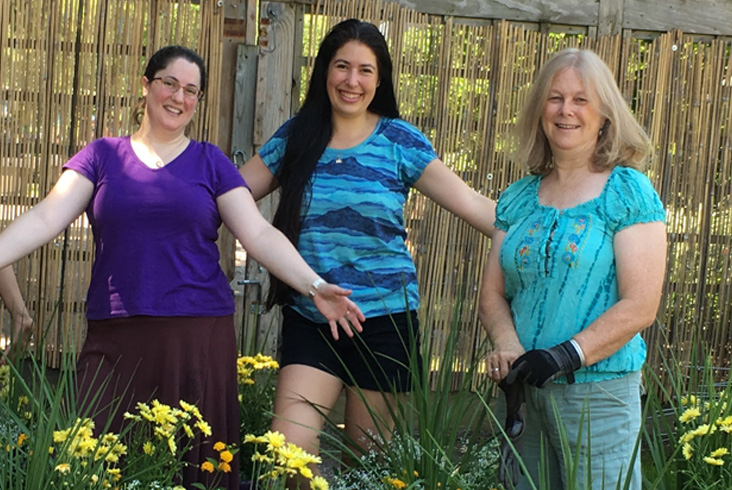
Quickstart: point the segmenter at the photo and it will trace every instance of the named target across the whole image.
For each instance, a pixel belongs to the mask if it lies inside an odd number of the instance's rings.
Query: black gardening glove
[[[500,457],[498,469],[498,478],[505,488],[512,489],[517,485],[520,472],[519,458],[522,447],[521,440],[524,432],[526,412],[526,407],[523,383],[519,381],[509,384],[504,378],[498,386],[504,392],[506,399],[506,418],[504,427],[506,438],[502,439],[500,450]]]
[[[582,366],[580,355],[574,345],[570,341],[566,341],[553,347],[546,349],[536,349],[526,352],[515,361],[505,379],[509,383],[520,381],[539,388],[543,388],[550,382],[566,374],[569,385],[574,383],[574,372]]]

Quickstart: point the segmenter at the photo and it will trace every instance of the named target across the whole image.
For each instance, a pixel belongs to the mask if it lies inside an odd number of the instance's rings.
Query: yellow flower
[[[386,477],[385,482],[390,484],[395,488],[399,490],[406,488],[406,483],[401,480],[397,478],[392,478]]]
[[[61,463],[55,467],[54,471],[56,471],[64,475],[69,473],[71,468],[69,464],[67,463]]]
[[[224,472],[224,473],[228,473],[231,472],[231,466],[228,464],[230,463],[224,462],[223,461],[219,463],[218,468],[220,470]]]
[[[718,458],[726,455],[730,452],[728,448],[724,447],[720,447],[711,453],[710,456],[713,458]]]
[[[207,461],[201,464],[201,471],[212,473],[214,472],[214,467],[212,463],[208,461]]]
[[[233,455],[230,451],[226,450],[220,453],[220,457],[221,461],[228,463],[230,463],[233,459]]]
[[[204,436],[210,436],[212,433],[211,427],[208,423],[201,419],[199,419],[194,425],[195,427],[199,429]]]
[[[724,461],[720,459],[709,457],[704,457],[704,461],[710,465],[719,466],[720,466],[724,465]]]
[[[711,426],[708,424],[702,424],[695,429],[689,432],[692,436],[702,436],[712,434],[716,431],[716,426]]]
[[[19,447],[22,445],[24,441],[28,439],[28,437],[26,434],[22,433],[20,433],[18,437],[17,444],[18,448]]]
[[[244,442],[247,443],[264,443],[268,442],[268,441],[265,436],[256,436],[252,434],[246,434],[244,438]]]
[[[683,423],[687,423],[701,416],[701,411],[696,407],[690,407],[684,411],[682,415],[679,417],[679,421]]]
[[[285,436],[277,431],[267,431],[264,436],[270,450],[282,447],[285,445]]]
[[[415,471],[413,472],[415,477],[419,477],[419,474],[417,470],[413,470]]]
[[[691,395],[687,397],[682,397],[681,402],[682,405],[685,406],[691,405],[695,405],[698,403],[698,399],[695,395]]]
[[[305,466],[300,468],[300,474],[304,477],[308,479],[312,479],[314,475],[312,471],[308,466]]]
[[[219,452],[220,452],[225,449],[226,449],[226,445],[221,441],[219,441],[214,444],[213,449]]]
[[[143,452],[147,455],[153,455],[156,449],[154,445],[151,441],[146,441],[143,445]]]
[[[329,490],[329,486],[327,482],[323,477],[319,476],[316,476],[311,479],[310,484],[311,490]]]
[[[693,454],[693,448],[688,442],[683,444],[682,453],[685,459],[687,460],[691,459],[691,458]]]

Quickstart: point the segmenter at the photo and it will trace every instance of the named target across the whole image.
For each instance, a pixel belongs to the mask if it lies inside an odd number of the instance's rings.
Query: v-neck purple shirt
[[[96,250],[87,300],[87,318],[95,320],[139,315],[162,316],[218,316],[232,314],[234,310],[233,294],[219,263],[219,252],[216,242],[221,221],[216,202],[217,197],[237,187],[246,185],[234,165],[215,145],[192,141],[182,153],[166,166],[158,169],[148,168],[133,152],[129,137],[117,138],[102,138],[91,143],[74,156],[63,168],[80,173],[94,184],[94,192],[86,212],[93,231]]]

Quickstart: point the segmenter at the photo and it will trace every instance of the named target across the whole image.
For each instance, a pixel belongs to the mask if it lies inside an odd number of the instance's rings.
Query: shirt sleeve
[[[537,176],[527,176],[515,182],[505,189],[500,195],[497,203],[495,227],[503,231],[507,231],[511,223],[515,222],[525,213],[534,209],[536,193],[535,189]]]
[[[218,197],[237,187],[248,187],[246,183],[233,162],[215,145],[209,143],[205,143],[206,153],[209,159],[212,163],[214,174],[213,188],[214,196]]]
[[[73,170],[79,173],[91,181],[96,186],[98,179],[98,171],[96,163],[97,157],[97,145],[101,144],[99,140],[95,140],[87,145],[78,152],[63,166],[63,170]]]
[[[409,123],[400,119],[395,119],[390,121],[386,131],[390,140],[398,144],[401,155],[399,159],[399,171],[400,177],[405,184],[411,187],[421,176],[428,164],[438,158],[437,154],[428,138],[420,131],[415,127]]]
[[[637,170],[627,167],[620,167],[614,172],[607,196],[606,208],[608,218],[611,228],[615,232],[639,223],[662,222],[666,220],[665,211],[658,195],[647,176]]]
[[[258,153],[269,170],[276,176],[281,165],[285,152],[287,140],[287,131],[292,119],[290,119],[282,125],[266,143],[259,148]]]

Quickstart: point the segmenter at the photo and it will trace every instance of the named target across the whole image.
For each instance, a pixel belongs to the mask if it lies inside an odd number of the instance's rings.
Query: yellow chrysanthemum
[[[143,452],[147,455],[151,455],[155,453],[156,449],[154,444],[150,441],[146,441],[143,445],[142,450],[143,448]]]
[[[69,473],[71,468],[69,464],[67,463],[62,463],[57,465],[53,470],[65,475]]]
[[[716,430],[716,426],[707,424],[702,424],[695,429],[689,432],[692,435],[696,437],[713,434]]]
[[[720,466],[724,465],[724,461],[720,459],[716,458],[708,457],[703,457],[704,461],[710,465],[716,466]]]
[[[214,467],[212,463],[208,461],[207,461],[201,464],[201,471],[212,473],[214,472]]]
[[[713,458],[718,458],[729,454],[730,452],[728,448],[724,447],[720,447],[712,452],[710,455]]]
[[[244,443],[267,443],[268,441],[266,437],[264,436],[256,436],[252,434],[246,434],[244,438]]]
[[[208,423],[201,419],[198,419],[194,425],[194,426],[199,429],[204,436],[210,436],[212,433],[211,427]]]
[[[279,432],[275,431],[267,431],[264,436],[268,445],[268,449],[271,450],[283,447],[285,444],[285,436]]]
[[[329,490],[329,486],[327,482],[323,477],[319,476],[316,476],[311,479],[310,484],[311,490]]]
[[[701,416],[701,410],[697,407],[690,407],[684,411],[682,415],[679,417],[679,421],[683,423],[688,423],[692,421]]]
[[[261,462],[269,464],[274,462],[274,459],[268,455],[257,452],[252,457],[252,461],[255,462]]]
[[[685,459],[687,460],[691,459],[691,458],[693,454],[693,450],[692,446],[688,443],[685,443],[682,448],[682,453]]]
[[[312,479],[314,475],[312,471],[308,466],[304,466],[299,469],[301,475],[306,478],[308,479]]]

